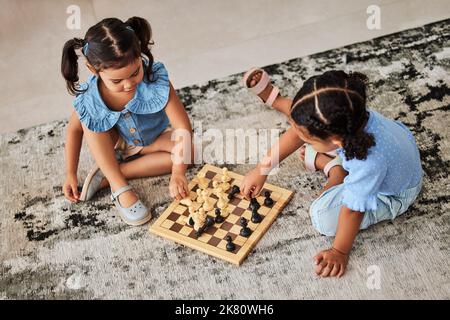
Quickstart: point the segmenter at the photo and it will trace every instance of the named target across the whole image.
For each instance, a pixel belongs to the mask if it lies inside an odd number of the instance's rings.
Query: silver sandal
[[[116,192],[112,192],[111,199],[114,203],[116,207],[119,211],[120,216],[125,223],[129,225],[136,226],[144,224],[148,222],[152,217],[150,212],[143,204],[140,200],[137,200],[131,207],[127,208],[122,207],[119,202],[118,198],[121,194],[125,192],[133,189],[131,185],[127,185],[118,189]]]

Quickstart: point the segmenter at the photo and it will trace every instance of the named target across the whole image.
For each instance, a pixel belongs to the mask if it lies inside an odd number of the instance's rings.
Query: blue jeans
[[[312,203],[310,207],[310,214],[313,227],[322,234],[328,236],[335,236],[337,228],[339,216],[342,204],[342,193],[344,189],[343,184],[339,184],[327,190],[316,199]],[[362,222],[360,226],[360,230],[365,229],[372,225],[385,220],[392,220],[404,213],[415,200],[420,192],[422,185],[422,179],[417,186],[406,190],[396,195],[378,195],[377,209],[373,211],[369,211],[365,212]]]

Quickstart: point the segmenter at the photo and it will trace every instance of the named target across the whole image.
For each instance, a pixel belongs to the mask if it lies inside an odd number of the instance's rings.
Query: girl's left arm
[[[337,230],[332,248],[322,251],[314,257],[316,265],[316,273],[322,277],[335,276],[341,277],[345,272],[348,261],[348,257],[364,216],[364,213],[353,211],[345,206],[342,206],[340,211]]]
[[[188,195],[188,185],[185,175],[187,169],[190,163],[191,164],[193,159],[192,140],[192,127],[189,118],[181,101],[177,95],[171,83],[170,85],[169,99],[165,109],[165,111],[174,130],[172,137],[176,137],[175,145],[171,153],[173,161],[171,182],[169,188],[172,196],[180,199]]]

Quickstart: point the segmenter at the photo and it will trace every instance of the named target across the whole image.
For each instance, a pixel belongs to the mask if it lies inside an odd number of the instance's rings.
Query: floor
[[[131,180],[131,184],[154,217],[149,224],[133,228],[123,223],[110,198],[109,190],[102,190],[91,200],[72,205],[65,199],[61,187],[64,176],[64,136],[67,129],[67,120],[59,120],[15,132],[0,134],[0,261],[0,299],[155,299],[207,299],[228,300],[242,299],[258,301],[266,299],[450,299],[450,186],[449,182],[450,168],[450,23],[450,19],[368,41],[271,65],[267,70],[282,93],[292,97],[298,89],[298,84],[311,75],[323,72],[331,67],[353,71],[357,70],[369,76],[369,107],[390,118],[399,120],[412,130],[420,150],[424,175],[422,191],[412,206],[403,214],[392,221],[382,221],[359,233],[354,243],[346,275],[340,279],[319,279],[314,272],[313,256],[332,245],[333,237],[323,237],[311,222],[309,207],[326,181],[322,172],[306,172],[296,152],[283,161],[277,173],[268,177],[269,183],[295,192],[292,199],[239,267],[179,245],[147,231],[173,200],[166,190],[171,175]],[[240,75],[235,74],[200,85],[189,86],[177,91],[186,106],[199,135],[206,138],[196,142],[205,162],[223,166],[221,146],[238,143],[250,160],[256,145],[262,155],[268,146],[267,127],[283,131],[289,126],[286,116],[265,106],[239,83]],[[80,185],[95,162],[85,144],[82,149],[77,173]],[[249,164],[232,164],[238,155],[230,151],[227,155],[229,170],[244,176],[253,166]],[[230,139],[229,129],[249,128],[258,132],[258,139],[250,139],[252,130],[231,130],[238,139]],[[239,215],[249,216],[251,211],[233,210],[228,219],[234,222]],[[188,170],[187,178],[190,182],[201,167],[202,163]],[[376,219],[368,213],[369,220]]]
[[[365,40],[448,18],[450,14],[450,2],[446,0],[430,0],[426,2],[418,0],[267,0],[227,1],[193,0],[189,1],[175,0],[160,1],[136,0],[131,1],[119,0],[58,0],[24,1],[0,0],[0,71],[3,76],[0,85],[0,133],[10,132],[55,120],[67,118],[70,114],[72,97],[67,94],[60,72],[61,49],[65,41],[74,37],[82,37],[88,28],[102,18],[116,16],[124,20],[133,15],[143,16],[151,22],[155,41],[154,52],[156,59],[165,63],[175,88],[179,88],[240,72],[252,66],[263,66]],[[72,4],[78,5],[81,13],[81,30],[71,30],[66,27],[67,9]],[[369,5],[378,5],[381,10],[381,29],[369,30],[366,25],[369,15],[366,11]],[[87,72],[81,63],[81,80],[86,78]]]

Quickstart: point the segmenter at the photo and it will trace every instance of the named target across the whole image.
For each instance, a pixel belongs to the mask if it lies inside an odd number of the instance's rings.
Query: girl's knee
[[[313,227],[321,234],[327,236],[335,236],[337,227],[338,218],[335,217],[335,210],[329,210],[320,206],[320,203],[314,201],[311,205],[309,211]]]

